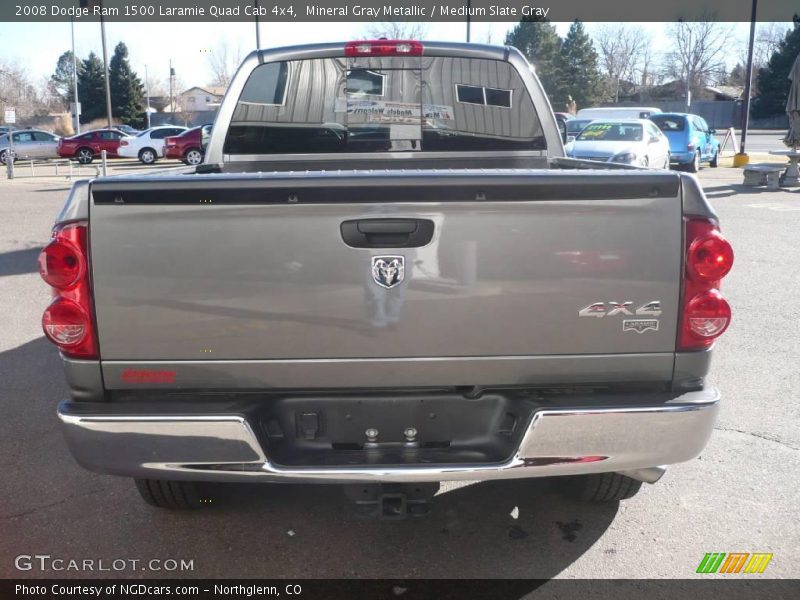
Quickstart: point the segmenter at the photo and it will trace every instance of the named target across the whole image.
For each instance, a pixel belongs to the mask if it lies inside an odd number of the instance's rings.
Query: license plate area
[[[282,466],[398,466],[442,464],[493,463],[506,461],[518,446],[535,406],[530,399],[502,394],[485,394],[475,399],[456,394],[409,394],[378,396],[335,396],[320,398],[301,397],[276,399],[259,417],[261,429],[266,438],[267,451],[271,461]]]

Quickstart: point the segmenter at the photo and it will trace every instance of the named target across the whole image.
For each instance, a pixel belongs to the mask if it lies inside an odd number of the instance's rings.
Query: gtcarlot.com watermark
[[[138,571],[163,572],[188,572],[194,570],[194,559],[157,558],[149,559],[122,558],[110,559],[84,558],[70,558],[56,557],[46,554],[27,555],[23,554],[16,557],[14,563],[16,569],[20,571],[53,572],[101,572],[105,573]]]

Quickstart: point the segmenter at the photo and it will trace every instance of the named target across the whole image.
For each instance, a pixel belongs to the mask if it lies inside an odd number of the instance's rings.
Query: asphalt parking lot
[[[193,512],[164,512],[143,504],[130,480],[88,473],[73,463],[59,430],[54,406],[67,394],[56,350],[43,339],[38,321],[50,295],[36,272],[36,258],[69,186],[64,180],[0,179],[0,395],[0,473],[0,577],[169,576],[218,577],[299,577],[690,578],[706,552],[772,552],[774,556],[763,577],[795,577],[800,558],[800,525],[796,519],[800,460],[800,370],[800,322],[796,317],[800,287],[800,190],[775,192],[742,187],[739,170],[703,168],[699,176],[736,251],[736,264],[723,286],[734,311],[734,323],[719,343],[710,378],[723,392],[723,408],[712,440],[699,459],[671,467],[659,484],[645,487],[637,497],[621,504],[591,505],[564,500],[543,480],[445,486],[435,500],[430,517],[398,522],[357,519],[337,486],[232,485],[215,507]],[[146,571],[130,568],[115,572],[18,571],[14,557],[37,554],[66,559],[193,560],[193,571]]]

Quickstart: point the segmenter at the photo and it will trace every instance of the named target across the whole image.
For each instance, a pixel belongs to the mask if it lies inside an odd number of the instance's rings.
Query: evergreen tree
[[[112,115],[124,123],[135,126],[141,126],[145,120],[144,93],[142,82],[131,68],[128,59],[128,49],[124,43],[120,42],[115,48],[114,54],[110,62],[109,75],[112,103]]]
[[[93,51],[82,63],[82,67],[79,71],[78,86],[79,98],[82,106],[81,123],[85,123],[102,117],[106,115],[104,77],[103,63]]]
[[[515,47],[530,61],[549,98],[554,110],[559,111],[563,110],[567,94],[562,85],[560,69],[561,38],[557,34],[555,27],[545,20],[535,17],[528,17],[519,22],[506,36],[505,43]]]
[[[770,58],[766,67],[759,70],[757,80],[759,95],[753,102],[753,115],[757,117],[767,117],[784,113],[787,100],[790,83],[788,76],[796,58],[800,53],[800,15],[795,15],[793,19],[794,27],[788,31],[786,35]]]
[[[570,95],[575,102],[578,109],[592,106],[600,100],[601,94],[602,78],[598,65],[598,55],[594,48],[592,41],[581,22],[576,20],[571,26],[561,46],[560,74],[562,83],[560,93]],[[567,98],[557,97],[553,110],[562,110]]]
[[[73,56],[72,51],[65,51],[58,59],[55,71],[51,76],[49,82],[49,86],[53,94],[62,100],[66,106],[74,101],[74,96],[73,77],[74,73]],[[82,68],[82,61],[78,61],[77,68],[79,76]]]

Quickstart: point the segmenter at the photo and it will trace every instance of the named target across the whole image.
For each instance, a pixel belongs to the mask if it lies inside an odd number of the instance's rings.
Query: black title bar
[[[707,21],[740,22],[749,20],[753,0],[669,0],[657,1],[623,0],[438,0],[156,0],[3,0],[0,4],[0,22],[44,22],[99,19],[101,15],[108,21],[135,22],[159,21],[164,22],[222,22],[251,21],[257,17],[264,22],[358,21],[363,22],[405,21],[412,22],[465,22],[468,16],[474,22],[517,21],[527,18],[540,18],[555,22],[569,22],[577,19],[586,22],[640,22]],[[757,20],[789,22],[800,10],[799,0],[759,0]]]

